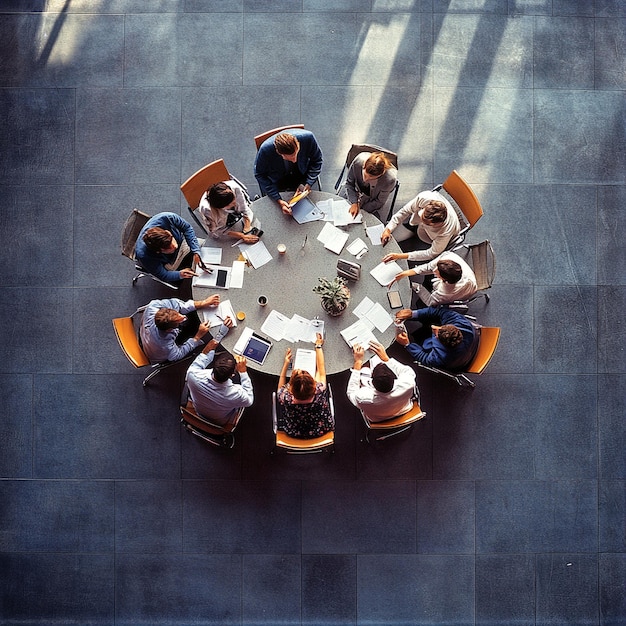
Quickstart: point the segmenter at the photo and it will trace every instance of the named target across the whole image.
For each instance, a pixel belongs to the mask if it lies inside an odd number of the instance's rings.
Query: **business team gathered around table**
[[[174,297],[153,301],[144,309],[139,341],[151,362],[176,361],[198,353],[186,377],[197,413],[222,425],[236,425],[242,408],[253,405],[254,395],[247,367],[278,376],[278,400],[283,406],[282,428],[293,437],[313,438],[335,427],[328,409],[326,375],[352,369],[347,395],[350,401],[376,421],[387,420],[408,409],[416,391],[414,370],[389,357],[384,349],[396,341],[406,348],[410,357],[438,366],[461,370],[476,353],[479,330],[462,315],[444,305],[477,292],[471,268],[448,248],[460,232],[459,220],[446,198],[434,190],[420,193],[383,224],[376,215],[396,185],[397,170],[382,152],[361,152],[350,165],[347,178],[338,195],[312,190],[322,169],[322,153],[313,134],[303,129],[290,129],[268,137],[259,147],[254,170],[262,195],[251,202],[246,189],[234,179],[214,183],[202,195],[198,207],[190,207],[205,232],[200,242],[191,224],[174,213],[161,213],[150,218],[137,238],[136,257],[142,268],[164,282],[177,283],[191,278],[193,299],[185,302]],[[403,279],[413,275],[431,277],[430,290],[416,282],[414,288],[426,308],[411,311],[412,283]],[[423,242],[422,249],[405,254],[396,241],[416,236]],[[423,323],[416,334],[404,326],[414,320]],[[371,356],[373,368],[365,367]]]

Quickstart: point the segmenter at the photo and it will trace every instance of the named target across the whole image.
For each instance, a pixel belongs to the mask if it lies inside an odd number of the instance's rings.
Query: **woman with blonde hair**
[[[350,212],[353,217],[357,216],[360,210],[372,213],[380,210],[385,204],[390,194],[395,187],[397,179],[397,170],[386,155],[382,152],[361,152],[354,159],[349,167],[346,180],[339,193],[351,203]]]
[[[278,418],[278,428],[291,437],[307,439],[318,437],[334,429],[334,421],[330,408],[329,396],[327,391],[325,366],[322,346],[324,340],[318,332],[315,343],[316,361],[316,373],[314,378],[308,371],[297,369],[293,371],[287,383],[287,370],[292,358],[292,351],[288,347],[278,383],[277,400],[280,407]]]

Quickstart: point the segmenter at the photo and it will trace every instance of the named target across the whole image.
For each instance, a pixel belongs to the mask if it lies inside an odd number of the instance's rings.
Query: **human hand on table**
[[[396,320],[403,320],[412,319],[412,310],[410,309],[402,309],[398,311],[397,311],[395,316]]]
[[[292,211],[288,203],[284,200],[280,199],[277,201],[282,211],[285,215],[292,215]]]
[[[385,228],[382,233],[381,236],[381,241],[384,246],[391,238],[391,231],[387,228]]]
[[[359,344],[355,344],[353,347],[354,364],[353,368],[357,370],[361,369],[365,351],[363,347]]]
[[[242,373],[247,371],[247,360],[245,357],[238,355],[234,355],[234,356],[236,363],[236,368],[237,372]]]
[[[185,268],[181,270],[180,270],[179,274],[181,279],[190,278],[191,278],[198,275],[190,268]]]
[[[220,296],[219,294],[215,294],[206,298],[205,300],[201,301],[200,306],[199,308],[214,307],[218,306],[220,303]]]
[[[354,218],[359,214],[359,210],[360,210],[358,203],[355,203],[351,205],[349,209],[350,215]]]
[[[389,358],[383,345],[376,341],[371,340],[369,344],[370,349],[384,362],[388,361]]]

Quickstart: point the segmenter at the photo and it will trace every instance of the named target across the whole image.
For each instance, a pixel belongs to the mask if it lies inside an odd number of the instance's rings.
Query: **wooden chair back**
[[[120,318],[116,318],[112,320],[115,333],[121,348],[128,360],[137,368],[150,365],[150,362],[140,345],[134,325],[132,317],[124,317]]]
[[[501,330],[499,327],[482,327],[480,337],[479,344],[477,352],[472,361],[466,369],[465,373],[481,374],[487,366],[494,354],[499,341]]]
[[[470,186],[460,175],[456,170],[453,170],[442,185],[445,190],[452,198],[456,203],[468,222],[469,228],[472,228],[483,215],[483,211],[480,203],[476,195]]]
[[[263,142],[270,137],[283,131],[286,131],[290,129],[304,129],[304,124],[291,124],[293,125],[284,126],[273,129],[265,132],[254,137],[254,141],[256,146],[257,152]]]
[[[232,179],[223,159],[219,159],[206,165],[191,176],[182,184],[180,188],[190,208],[194,210],[198,207],[203,194],[215,183],[226,181]]]

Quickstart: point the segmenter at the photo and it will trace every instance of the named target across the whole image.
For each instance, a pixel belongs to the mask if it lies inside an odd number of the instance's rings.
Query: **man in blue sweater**
[[[412,342],[406,332],[399,333],[396,338],[397,342],[404,346],[414,359],[424,365],[451,371],[462,371],[470,363],[477,351],[479,339],[479,333],[477,329],[467,317],[445,307],[429,307],[412,311],[408,309],[402,309],[396,315],[396,319],[420,321],[423,327],[416,332],[416,336],[426,335],[421,344],[418,339]]]
[[[290,129],[286,132],[278,133],[270,137],[263,142],[258,150],[254,166],[255,176],[258,182],[262,195],[267,195],[278,203],[285,214],[291,214],[291,210],[286,201],[282,200],[279,191],[296,190],[301,191],[310,189],[319,176],[322,168],[323,160],[322,152],[312,132],[302,129]]]
[[[203,267],[200,257],[200,245],[191,225],[177,214],[169,212],[162,212],[150,218],[141,231],[138,237],[135,248],[135,255],[138,262],[147,272],[168,283],[178,283],[185,278],[190,278],[195,275],[191,267],[194,261]]]

